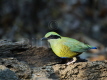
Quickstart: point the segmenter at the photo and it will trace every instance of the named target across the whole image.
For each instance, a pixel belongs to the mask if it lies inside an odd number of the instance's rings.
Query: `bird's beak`
[[[48,40],[46,39],[48,38],[44,37],[40,40]]]

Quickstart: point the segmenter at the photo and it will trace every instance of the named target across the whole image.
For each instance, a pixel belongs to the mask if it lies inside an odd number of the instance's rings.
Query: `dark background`
[[[5,39],[13,41],[20,41],[24,39],[27,39],[34,42],[38,46],[42,45],[41,44],[40,40],[47,32],[51,31],[55,31],[64,36],[71,37],[75,38],[79,40],[87,43],[94,46],[94,45],[99,48],[98,51],[93,51],[90,53],[97,53],[104,56],[107,54],[106,52],[107,50],[106,48],[107,44],[107,0],[0,0],[0,40]]]

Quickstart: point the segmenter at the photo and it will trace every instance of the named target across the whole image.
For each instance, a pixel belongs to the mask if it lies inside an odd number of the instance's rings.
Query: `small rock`
[[[24,79],[28,78],[29,79],[31,75],[31,70],[29,66],[25,63],[23,62],[19,62],[17,59],[13,58],[0,58],[0,64],[3,65],[8,68],[15,73],[16,73],[16,74],[20,79]]]
[[[14,72],[7,68],[3,65],[0,65],[0,80],[18,80],[18,78]]]

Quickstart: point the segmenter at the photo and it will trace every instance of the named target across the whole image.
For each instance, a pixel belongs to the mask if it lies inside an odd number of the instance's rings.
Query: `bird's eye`
[[[54,36],[55,35],[51,35],[47,38],[53,38]]]
[[[56,35],[51,35],[47,38],[51,39],[55,39],[62,38],[60,36]]]

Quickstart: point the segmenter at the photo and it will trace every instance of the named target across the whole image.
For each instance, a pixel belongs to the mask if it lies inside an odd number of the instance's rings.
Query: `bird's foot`
[[[70,62],[68,62],[67,65],[74,64],[76,62],[72,61]]]
[[[77,59],[75,58],[77,57],[73,57],[73,61],[68,62],[67,65],[69,65],[75,63]]]

